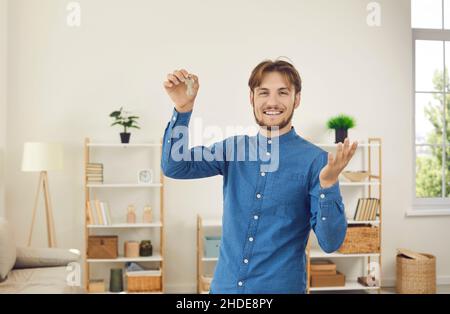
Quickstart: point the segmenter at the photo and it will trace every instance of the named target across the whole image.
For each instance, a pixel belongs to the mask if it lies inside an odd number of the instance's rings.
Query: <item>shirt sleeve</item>
[[[327,188],[322,188],[320,184],[319,174],[323,167],[325,167],[328,161],[328,153],[324,151],[314,160],[312,167],[309,196],[310,200],[310,209],[311,213],[310,224],[316,235],[320,246],[326,253],[330,253],[336,251],[342,244],[345,238],[347,227],[347,221],[340,191],[339,185],[339,181],[332,186]]]
[[[208,147],[202,146],[197,146],[189,149],[189,130],[188,126],[192,112],[180,113],[174,108],[172,117],[165,130],[163,139],[161,165],[162,170],[165,176],[176,179],[192,179],[209,177],[217,175],[223,175],[225,170],[225,146],[223,141],[214,144]]]

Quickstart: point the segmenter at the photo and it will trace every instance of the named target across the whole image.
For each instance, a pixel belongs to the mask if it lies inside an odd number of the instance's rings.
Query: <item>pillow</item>
[[[0,217],[0,283],[6,279],[8,274],[13,267],[15,263],[16,259],[16,250],[15,243],[11,227],[10,226],[6,219]]]
[[[41,248],[21,247],[17,247],[17,256],[14,268],[32,268],[47,267],[66,266],[70,263],[79,261],[81,256],[79,250],[73,249],[72,250],[56,248]]]

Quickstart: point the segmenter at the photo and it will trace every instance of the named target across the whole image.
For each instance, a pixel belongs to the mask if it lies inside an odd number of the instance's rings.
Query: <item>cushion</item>
[[[17,256],[14,268],[16,269],[27,268],[50,267],[62,266],[66,266],[70,263],[79,261],[81,256],[79,250],[73,250],[54,248],[45,248],[17,247]]]
[[[10,271],[13,267],[15,263],[16,259],[16,248],[12,230],[10,225],[5,219],[0,217],[0,282],[4,281]]]

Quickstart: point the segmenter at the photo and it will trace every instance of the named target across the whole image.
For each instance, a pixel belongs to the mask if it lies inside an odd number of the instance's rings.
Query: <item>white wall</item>
[[[166,74],[176,68],[184,67],[200,75],[201,87],[193,119],[202,118],[203,126],[218,126],[223,129],[230,125],[253,126],[254,122],[248,101],[247,79],[252,68],[261,60],[282,55],[291,57],[305,79],[302,103],[294,118],[294,124],[301,135],[318,142],[331,141],[333,135],[324,129],[325,120],[340,111],[357,117],[358,127],[350,132],[350,136],[360,140],[372,136],[383,137],[384,204],[383,243],[383,278],[395,278],[395,249],[401,247],[434,253],[438,260],[438,276],[450,279],[450,254],[446,240],[450,238],[449,217],[421,218],[405,218],[405,213],[410,207],[412,177],[411,132],[411,41],[409,0],[379,1],[382,7],[382,27],[368,27],[366,23],[366,0],[207,1],[126,1],[114,0],[80,1],[82,8],[82,27],[76,30],[65,25],[65,0],[13,0],[9,7],[9,53],[7,167],[8,216],[16,227],[16,235],[21,243],[25,243],[28,229],[37,176],[19,171],[23,142],[33,140],[64,141],[66,149],[66,169],[62,172],[49,175],[54,206],[59,246],[82,248],[82,212],[84,197],[82,186],[83,137],[116,141],[118,130],[109,127],[108,113],[123,104],[142,115],[141,130],[132,132],[135,140],[159,139],[162,135],[172,107],[161,86]],[[167,288],[172,291],[195,291],[195,230],[196,214],[220,215],[222,194],[220,177],[202,180],[182,181],[167,180],[166,205],[167,243]],[[40,228],[41,244],[45,245],[45,237]]]
[[[6,94],[6,85],[7,65],[6,61],[7,41],[7,0],[0,0],[0,217],[5,216],[5,196],[4,192],[5,188],[5,170],[4,172],[5,163],[4,159],[5,157],[6,135],[6,103],[7,99]]]

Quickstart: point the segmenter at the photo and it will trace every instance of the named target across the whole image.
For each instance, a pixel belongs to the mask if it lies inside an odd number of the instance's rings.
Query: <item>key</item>
[[[190,77],[189,76],[186,80],[185,78],[185,83],[187,87],[187,92],[186,92],[188,96],[193,96],[194,94],[194,88],[193,90],[194,84],[194,79]]]

